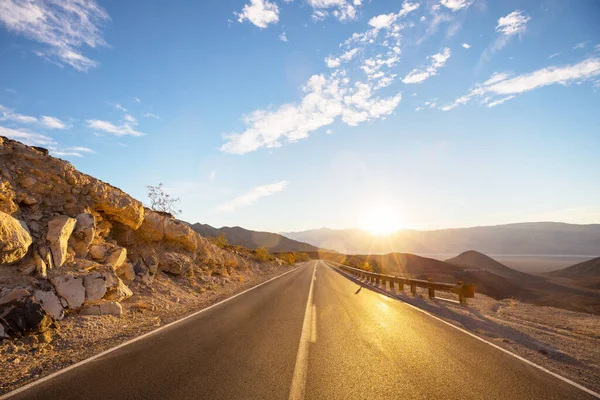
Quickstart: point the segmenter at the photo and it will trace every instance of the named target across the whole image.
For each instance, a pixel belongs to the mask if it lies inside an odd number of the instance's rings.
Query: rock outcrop
[[[26,255],[32,240],[28,229],[24,222],[20,221],[5,213],[0,211],[0,264],[12,264],[18,262]]]
[[[248,256],[223,250],[195,232],[188,224],[167,213],[152,211],[117,188],[78,171],[68,162],[49,156],[47,151],[4,138],[0,138],[0,269],[4,276],[13,276],[13,281],[0,281],[0,296],[5,304],[0,304],[0,336],[19,336],[44,332],[51,324],[71,315],[122,315],[123,309],[120,303],[132,297],[135,291],[151,285],[157,274],[173,280],[199,280],[191,286],[202,284],[202,275],[214,270],[222,274],[232,268],[244,268],[257,263]]]

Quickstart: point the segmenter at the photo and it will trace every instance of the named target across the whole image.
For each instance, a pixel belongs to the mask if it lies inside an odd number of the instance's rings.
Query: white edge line
[[[595,397],[600,398],[600,394],[577,383],[550,370],[499,346],[484,339],[476,335],[441,318],[434,315],[429,312],[407,302],[393,295],[392,298],[396,299],[409,306],[445,324],[470,336],[495,348],[521,361],[557,378]],[[390,297],[388,293],[376,287],[366,284],[366,286]],[[340,269],[336,268],[346,275],[351,277],[353,276]]]
[[[119,349],[143,339],[166,329],[204,312],[212,308],[229,301],[250,291],[301,268],[303,264],[291,270],[283,273],[234,295],[184,317],[178,320],[174,321],[142,335],[120,344],[65,368],[55,372],[5,394],[0,396],[0,400],[4,400],[23,392],[31,388],[56,377],[76,368],[95,360]]]

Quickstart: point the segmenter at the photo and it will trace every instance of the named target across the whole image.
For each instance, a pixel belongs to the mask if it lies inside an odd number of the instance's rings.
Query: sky
[[[324,227],[343,228],[359,227],[429,229],[535,221],[559,221],[584,224],[600,222],[600,5],[594,0],[569,1],[453,0],[408,1],[358,0],[225,0],[178,1],[4,0],[0,2],[0,135],[46,148],[84,172],[115,185],[147,204],[146,186],[161,183],[171,195],[180,197],[181,220],[278,232]]]

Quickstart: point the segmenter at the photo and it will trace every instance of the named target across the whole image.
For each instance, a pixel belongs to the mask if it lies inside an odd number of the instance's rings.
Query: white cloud
[[[372,18],[369,20],[368,24],[377,30],[382,29],[388,29],[395,23],[397,19],[403,17],[412,12],[416,10],[420,7],[420,3],[411,3],[408,1],[404,1],[401,9],[398,13],[382,14]]]
[[[117,109],[126,113],[129,111],[125,108],[125,107],[118,103],[108,103],[110,104]]]
[[[519,34],[525,32],[527,23],[531,18],[523,14],[521,11],[517,10],[512,12],[504,17],[499,18],[497,28],[496,26],[496,31],[508,36]]]
[[[67,64],[79,71],[86,71],[98,64],[94,61],[81,54],[81,48],[85,46],[93,48],[100,46],[107,46],[100,29],[102,25],[111,19],[105,10],[92,0],[69,0],[55,1],[33,0],[28,1],[10,0],[1,0],[0,5],[0,21],[10,31],[49,46],[49,50],[45,51],[38,50],[33,53],[46,58],[59,65]]]
[[[451,52],[449,48],[444,48],[441,53],[437,53],[429,57],[432,60],[430,65],[423,69],[415,69],[408,73],[402,81],[406,84],[420,83],[424,81],[430,77],[436,75],[439,68],[442,68],[450,57],[451,56]]]
[[[284,42],[288,42],[288,39],[285,32],[283,32],[279,35],[279,39]]]
[[[13,110],[3,106],[4,105],[0,105],[0,121],[11,121],[19,123],[33,124],[38,122],[37,117],[29,116],[17,113]]]
[[[501,104],[507,101],[516,97],[515,95],[509,95],[511,96],[504,97],[494,101],[487,104],[487,107],[491,108]]]
[[[11,139],[19,141],[27,145],[34,146],[44,146],[55,145],[56,143],[52,138],[46,135],[35,133],[33,133],[21,130],[8,128],[0,126],[0,136],[4,136]]]
[[[55,117],[47,116],[42,116],[41,119],[41,123],[47,127],[51,129],[65,129],[69,127],[61,120]]]
[[[68,156],[82,158],[84,157],[83,153],[95,154],[93,150],[86,147],[76,146],[72,146],[74,147],[62,148],[50,147],[48,148],[51,154],[55,156],[62,157],[70,157]]]
[[[157,119],[161,118],[157,115],[149,112],[142,115],[145,117]]]
[[[472,46],[466,43],[462,43],[461,46],[466,49],[468,49]]]
[[[586,46],[587,42],[588,41],[586,41],[578,43],[574,46],[573,47],[574,50],[581,49],[582,49]]]
[[[245,5],[240,13],[233,13],[238,16],[238,22],[242,23],[246,19],[256,26],[260,28],[267,28],[269,24],[276,24],[279,20],[279,9],[276,3],[265,0],[250,0],[250,3]]]
[[[307,2],[313,9],[312,19],[315,21],[321,21],[331,15],[340,21],[345,22],[353,20],[357,18],[357,12],[356,7],[362,6],[362,1],[355,0],[352,2],[345,0],[307,0]],[[332,9],[332,12],[327,10]]]
[[[468,103],[473,98],[484,98],[482,102],[487,103],[490,108],[510,99],[517,95],[528,91],[555,84],[568,85],[572,83],[588,80],[600,75],[600,58],[588,58],[576,64],[567,65],[562,67],[552,66],[541,69],[530,73],[512,77],[506,73],[496,73],[489,79],[482,84],[478,85],[467,94],[458,98],[452,103],[443,107],[442,110],[447,111],[453,109],[459,105]],[[489,102],[494,97],[502,97],[502,98]]]
[[[134,124],[128,121],[120,125],[116,125],[108,121],[92,119],[90,120],[86,120],[86,123],[89,128],[98,130],[118,136],[124,136],[128,135],[133,136],[144,136],[145,134],[134,129]]]
[[[254,188],[242,195],[222,204],[217,207],[217,211],[224,212],[230,212],[240,207],[251,205],[260,199],[264,197],[270,196],[282,191],[289,183],[287,180],[260,186]]]
[[[455,12],[464,8],[468,8],[473,2],[475,0],[440,0],[440,3],[447,8],[451,9],[454,13]]]
[[[138,123],[137,119],[130,115],[131,114],[126,114],[124,117],[124,119],[128,122],[133,125],[137,125]]]

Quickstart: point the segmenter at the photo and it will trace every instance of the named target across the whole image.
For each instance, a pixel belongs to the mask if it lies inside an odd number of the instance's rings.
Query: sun
[[[401,228],[401,222],[397,211],[393,208],[385,204],[376,204],[367,209],[366,214],[365,212],[363,227],[370,232],[377,235],[384,235],[395,231]]]

